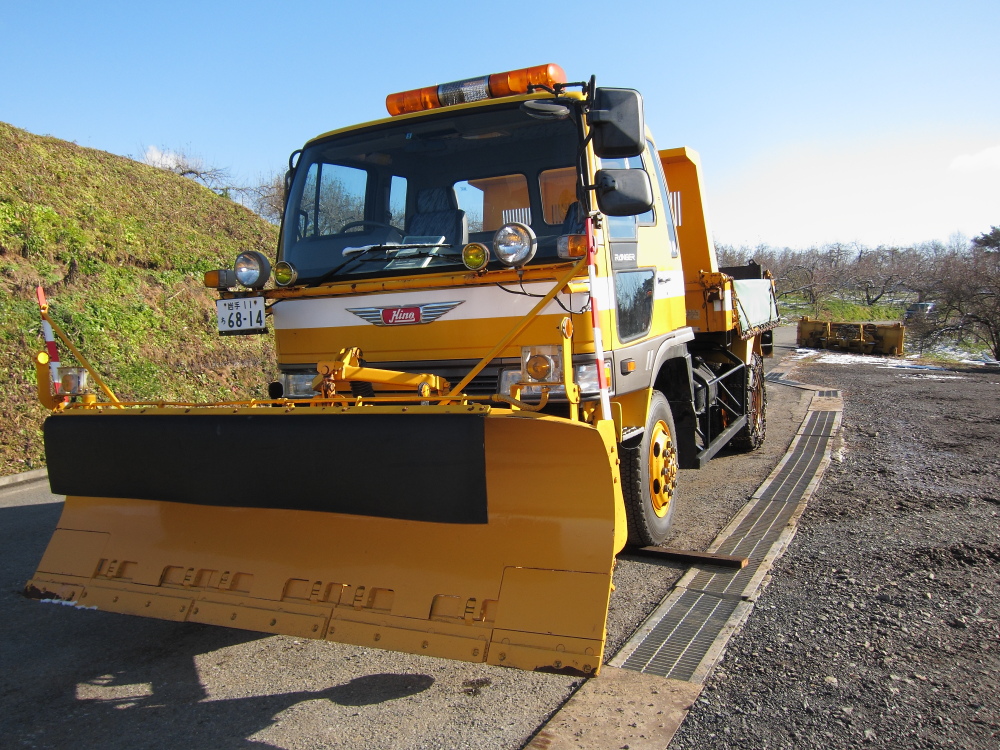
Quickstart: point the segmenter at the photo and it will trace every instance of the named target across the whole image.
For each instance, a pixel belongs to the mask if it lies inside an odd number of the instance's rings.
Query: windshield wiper
[[[370,253],[376,251],[382,251],[386,253],[395,253],[401,250],[412,249],[423,249],[449,247],[452,245],[441,243],[414,243],[400,244],[393,243],[389,244],[378,244],[346,248],[341,252],[345,257],[349,254],[353,256],[324,274],[316,281],[308,285],[307,288],[318,286],[330,280],[346,267],[353,263],[358,262],[384,260],[383,258],[365,258]]]

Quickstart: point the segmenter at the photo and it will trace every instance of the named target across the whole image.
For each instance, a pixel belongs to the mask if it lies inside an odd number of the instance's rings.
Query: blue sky
[[[829,242],[903,244],[981,233],[1000,222],[1000,1],[826,2],[543,2],[256,2],[0,2],[0,65],[6,74],[0,92],[0,119],[18,127],[111,152],[140,158],[149,147],[185,151],[250,183],[283,168],[289,153],[318,133],[385,115],[384,96],[396,91],[548,62],[561,64],[572,81],[596,75],[599,84],[637,88],[645,96],[647,122],[661,148],[686,145],[701,152],[713,233],[719,243],[805,247]]]

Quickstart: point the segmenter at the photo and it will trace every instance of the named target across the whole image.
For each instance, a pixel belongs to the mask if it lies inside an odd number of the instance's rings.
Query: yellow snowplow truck
[[[766,401],[760,335],[779,322],[772,281],[759,267],[719,268],[702,204],[698,156],[686,148],[658,150],[644,124],[642,99],[636,91],[569,82],[559,66],[545,65],[390,95],[387,118],[320,135],[292,154],[277,263],[254,251],[239,254],[234,267],[206,273],[206,285],[218,290],[218,330],[223,335],[274,334],[280,375],[265,400],[210,404],[117,402],[79,388],[56,389],[40,360],[40,396],[55,409],[44,426],[51,489],[67,497],[62,519],[27,590],[31,596],[161,619],[207,623],[529,669],[592,675],[600,670],[615,557],[624,547],[660,544],[670,529],[678,468],[699,467],[726,445],[753,451],[764,438]]]

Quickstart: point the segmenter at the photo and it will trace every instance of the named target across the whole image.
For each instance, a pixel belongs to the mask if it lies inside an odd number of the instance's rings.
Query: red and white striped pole
[[[591,317],[599,388],[602,419],[609,420],[613,419],[610,405],[609,386],[604,363],[604,352],[596,290],[597,289],[596,242],[592,217],[586,217],[585,222],[587,241],[587,256]]]
[[[59,376],[59,369],[60,363],[58,349],[56,345],[53,329],[47,317],[47,301],[43,289],[40,284],[36,290],[36,294],[42,318],[42,329],[47,351],[49,358],[50,377],[54,390],[57,395],[61,393],[61,382]]]

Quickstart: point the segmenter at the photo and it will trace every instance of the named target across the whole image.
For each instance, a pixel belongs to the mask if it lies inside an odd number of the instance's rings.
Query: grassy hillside
[[[248,210],[183,177],[118,156],[43,137],[0,123],[0,373],[0,476],[36,468],[44,463],[40,426],[46,413],[36,400],[33,355],[44,348],[34,289],[42,283],[49,297],[50,313],[121,399],[205,400],[264,395],[274,369],[270,338],[263,336],[220,338],[215,331],[214,294],[201,285],[204,270],[230,266],[238,251],[255,249],[273,257],[277,229]],[[63,363],[72,363],[70,353],[61,347]]]

